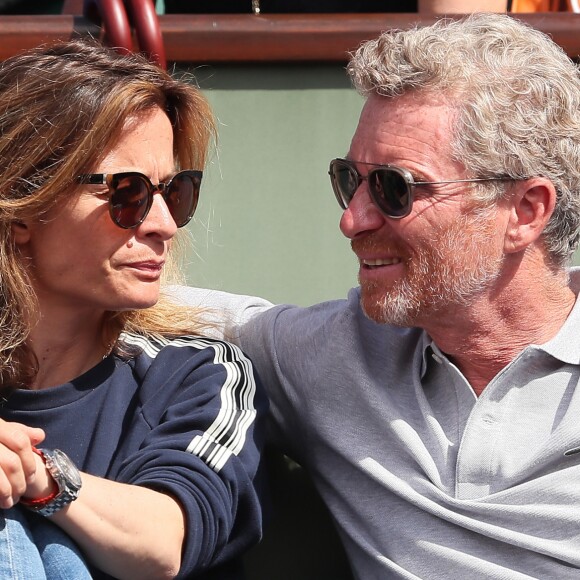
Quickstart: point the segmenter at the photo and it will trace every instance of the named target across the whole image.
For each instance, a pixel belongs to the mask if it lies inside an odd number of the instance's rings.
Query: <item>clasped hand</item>
[[[31,449],[45,439],[45,432],[39,428],[34,428],[15,422],[8,422],[0,419],[0,508],[8,509],[17,503],[22,496],[33,498],[47,495],[52,484],[54,485],[39,455]]]

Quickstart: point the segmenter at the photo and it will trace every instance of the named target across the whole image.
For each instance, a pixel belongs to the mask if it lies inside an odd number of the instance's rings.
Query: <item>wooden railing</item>
[[[161,15],[159,19],[167,60],[171,62],[207,63],[212,62],[268,62],[301,61],[337,62],[346,61],[348,53],[354,49],[364,40],[373,38],[386,29],[407,27],[415,23],[427,24],[434,21],[416,14],[382,14],[295,14],[265,15],[239,14],[213,15],[209,14]],[[43,16],[0,16],[0,60],[39,44],[80,35],[102,36],[102,29],[84,17],[71,15],[49,15]],[[550,35],[573,58],[580,56],[580,14],[556,13],[517,14],[519,19]]]

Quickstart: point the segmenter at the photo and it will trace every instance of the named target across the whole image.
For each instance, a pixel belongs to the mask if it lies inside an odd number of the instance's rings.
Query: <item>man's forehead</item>
[[[436,94],[432,92],[424,91],[411,91],[395,97],[387,97],[379,95],[371,95],[366,101],[362,109],[361,118],[370,111],[373,114],[386,115],[394,117],[398,116],[411,115],[418,120],[435,115],[439,117],[452,118],[456,117],[458,111],[457,100],[444,94]]]
[[[369,98],[363,108],[358,126],[353,137],[349,153],[350,158],[373,163],[390,163],[409,168],[426,169],[437,164],[438,160],[452,163],[451,141],[453,136],[453,125],[456,118],[456,107],[450,104],[448,100],[427,94],[413,94],[391,98],[374,95]]]

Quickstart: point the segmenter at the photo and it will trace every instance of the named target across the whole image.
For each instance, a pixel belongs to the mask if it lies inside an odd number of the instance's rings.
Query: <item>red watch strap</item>
[[[47,496],[42,498],[31,499],[27,498],[21,497],[19,501],[25,506],[33,506],[37,507],[48,503],[54,499],[58,495],[59,491],[58,485],[56,485],[56,489]],[[33,452],[34,452],[40,456],[44,463],[47,463],[44,454],[40,450],[33,446],[32,448]]]

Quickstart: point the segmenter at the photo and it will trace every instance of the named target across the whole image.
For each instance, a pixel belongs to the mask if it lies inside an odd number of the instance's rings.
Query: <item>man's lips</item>
[[[398,246],[389,240],[383,240],[373,236],[368,236],[351,240],[351,248],[358,259],[361,267],[372,268],[376,267],[391,266],[404,262],[404,254]]]
[[[401,259],[397,257],[368,259],[362,258],[359,257],[360,264],[364,267],[372,268],[376,267],[387,266],[393,265],[401,263]]]

